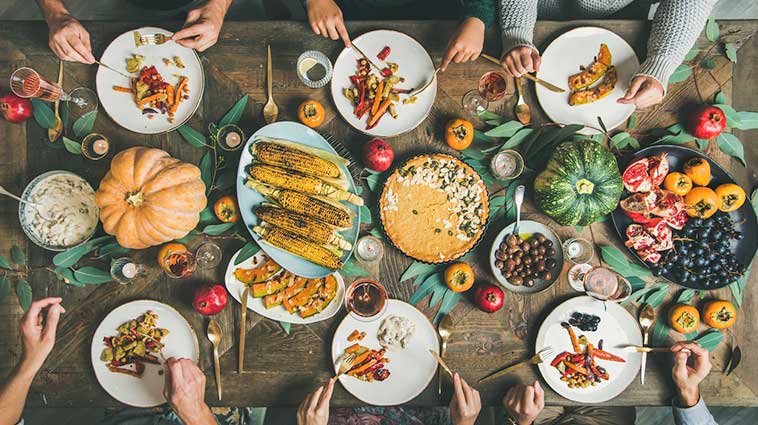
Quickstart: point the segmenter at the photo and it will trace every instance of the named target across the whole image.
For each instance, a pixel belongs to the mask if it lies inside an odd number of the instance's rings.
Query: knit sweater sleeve
[[[513,48],[519,46],[529,46],[536,50],[536,48],[533,43],[533,32],[538,14],[538,0],[500,0],[501,23],[502,53],[503,55]]]
[[[463,19],[471,17],[478,18],[485,24],[485,28],[487,28],[494,23],[497,15],[495,7],[495,0],[463,0],[464,10]]]
[[[718,0],[661,0],[655,14],[647,48],[647,56],[637,74],[651,76],[660,82],[666,88],[671,75],[680,64],[699,36],[713,7]]]

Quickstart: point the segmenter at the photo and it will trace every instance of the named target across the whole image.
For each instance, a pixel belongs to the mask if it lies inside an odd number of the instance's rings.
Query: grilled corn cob
[[[247,185],[269,199],[276,201],[285,209],[311,217],[342,229],[351,227],[354,216],[353,212],[343,205],[337,202],[324,198],[319,198],[311,196],[298,192],[280,189],[263,184],[255,180],[249,179]]]
[[[334,228],[324,223],[314,219],[306,215],[300,214],[277,207],[269,205],[264,205],[255,209],[255,213],[259,219],[297,235],[304,237],[320,244],[329,244],[343,250],[350,250],[353,246],[336,232]]]
[[[254,163],[250,168],[249,173],[250,177],[263,183],[273,186],[305,193],[324,196],[328,198],[347,201],[356,205],[363,205],[363,200],[359,196],[333,186],[325,182],[318,178],[278,167],[264,164]]]
[[[267,164],[294,170],[306,174],[324,178],[338,178],[342,176],[341,171],[335,163],[299,149],[285,144],[262,140],[252,145],[252,152],[258,161]]]
[[[344,265],[339,257],[330,250],[322,246],[304,238],[281,229],[267,224],[253,227],[253,230],[267,243],[301,257],[316,264],[332,269],[339,269]]]

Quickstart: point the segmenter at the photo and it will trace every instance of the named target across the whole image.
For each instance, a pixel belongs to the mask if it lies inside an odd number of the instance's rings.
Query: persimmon
[[[746,194],[742,187],[733,183],[727,183],[719,186],[714,190],[719,199],[719,210],[725,212],[731,212],[740,208],[744,203],[746,199]]]
[[[447,286],[454,292],[464,292],[468,290],[473,286],[475,279],[473,269],[467,263],[461,262],[457,262],[447,267],[444,274],[444,279]]]
[[[711,217],[718,211],[720,204],[720,200],[717,194],[711,189],[707,187],[695,187],[683,198],[686,205],[686,211],[689,217],[706,219]]]
[[[226,223],[237,222],[239,219],[239,209],[233,196],[227,195],[218,199],[214,204],[214,213],[221,222]]]
[[[298,108],[298,118],[306,126],[313,128],[317,127],[323,123],[326,114],[323,105],[318,101],[309,99],[301,103]]]
[[[731,302],[724,300],[714,300],[706,303],[703,307],[703,321],[710,327],[718,329],[723,329],[731,327],[735,322],[737,318],[737,313],[735,307]]]
[[[693,187],[693,183],[690,177],[685,174],[678,172],[672,172],[667,175],[664,181],[664,188],[676,194],[681,196],[685,196]]]
[[[453,119],[446,124],[445,141],[450,147],[456,150],[463,150],[469,147],[473,141],[474,133],[473,125],[470,121],[463,119]]]
[[[687,334],[697,330],[700,322],[700,316],[698,310],[693,306],[686,304],[676,304],[671,308],[669,315],[669,323],[674,330],[683,334]]]
[[[684,172],[692,181],[695,185],[704,186],[708,185],[712,177],[710,163],[706,159],[698,157],[694,157],[687,160],[683,167]]]

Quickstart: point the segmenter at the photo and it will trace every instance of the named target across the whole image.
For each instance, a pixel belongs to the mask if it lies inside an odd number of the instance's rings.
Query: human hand
[[[479,392],[468,385],[463,379],[459,377],[458,373],[454,373],[454,394],[450,404],[450,414],[452,425],[474,425],[475,422],[481,410],[481,401]]]
[[[329,405],[336,379],[332,377],[326,385],[320,387],[308,395],[301,403],[297,412],[297,425],[327,425],[329,417]]]
[[[185,47],[192,48],[201,52],[212,46],[217,42],[219,34],[223,24],[226,13],[230,3],[229,0],[209,0],[203,5],[189,11],[184,25],[182,29],[174,34],[171,38],[179,44]]]
[[[77,19],[67,13],[50,16],[47,21],[49,28],[49,46],[54,53],[61,59],[67,61],[72,61],[90,64],[94,63],[95,59],[92,53],[89,34]]]
[[[164,364],[164,384],[163,395],[179,418],[187,425],[205,425],[216,424],[215,418],[204,401],[206,379],[204,374],[192,360],[184,358],[178,359],[171,356]]]
[[[477,60],[483,48],[485,25],[479,18],[470,17],[463,20],[456,31],[450,39],[445,53],[443,61],[440,67],[440,71],[444,72],[451,61],[458,63]]]
[[[695,342],[689,341],[683,341],[675,344],[671,347],[671,351],[675,353],[674,365],[672,371],[672,378],[677,388],[680,404],[684,407],[691,407],[698,403],[700,397],[699,392],[698,385],[708,374],[711,368],[708,351]],[[692,367],[688,363],[689,357],[693,358]],[[691,353],[689,356],[683,349],[689,349]]]
[[[664,89],[661,83],[653,77],[642,75],[638,75],[633,78],[630,86],[623,97],[616,99],[618,103],[634,105],[638,109],[645,108],[659,103],[663,100],[664,94]]]
[[[541,58],[538,52],[534,49],[528,46],[516,46],[501,57],[501,65],[507,75],[516,78],[520,77],[524,74],[538,71],[541,63]]]
[[[60,304],[62,298],[56,297],[52,297],[35,301],[31,305],[20,321],[19,328],[22,341],[23,352],[22,363],[35,373],[41,368],[45,360],[51,351],[55,343],[57,327],[61,313],[65,313],[65,309]],[[43,315],[42,310],[47,308],[46,322],[43,327]]]
[[[308,19],[312,29],[315,34],[334,40],[342,39],[346,47],[351,47],[351,43],[349,35],[344,24],[343,15],[341,10],[337,4],[332,0],[307,0],[306,4]]]
[[[520,384],[510,388],[503,400],[503,403],[510,417],[520,425],[529,425],[533,423],[544,407],[544,392],[537,380],[531,385],[526,385]]]

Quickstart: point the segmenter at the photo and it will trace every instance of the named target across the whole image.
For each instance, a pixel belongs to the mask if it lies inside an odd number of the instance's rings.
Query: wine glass
[[[164,262],[161,266],[165,273],[171,278],[178,279],[190,277],[194,272],[197,266],[196,258],[194,254],[188,251],[174,251],[165,256]]]
[[[196,251],[195,255],[198,268],[203,269],[214,268],[221,262],[223,254],[221,248],[216,244],[212,242],[206,242],[201,244]]]
[[[357,319],[363,321],[371,321],[380,316],[386,308],[387,292],[383,285],[374,279],[366,278],[355,280],[346,291],[345,301],[346,309]]]
[[[471,90],[464,94],[462,101],[462,106],[464,110],[468,113],[473,116],[478,116],[478,114],[487,110],[489,103],[485,98],[481,96],[478,90]]]
[[[87,106],[87,100],[80,97],[74,97],[63,90],[61,86],[46,79],[33,69],[28,67],[22,67],[13,72],[10,78],[10,84],[12,92],[21,98],[38,98],[45,101],[52,102],[59,100],[73,103],[82,108]]]

